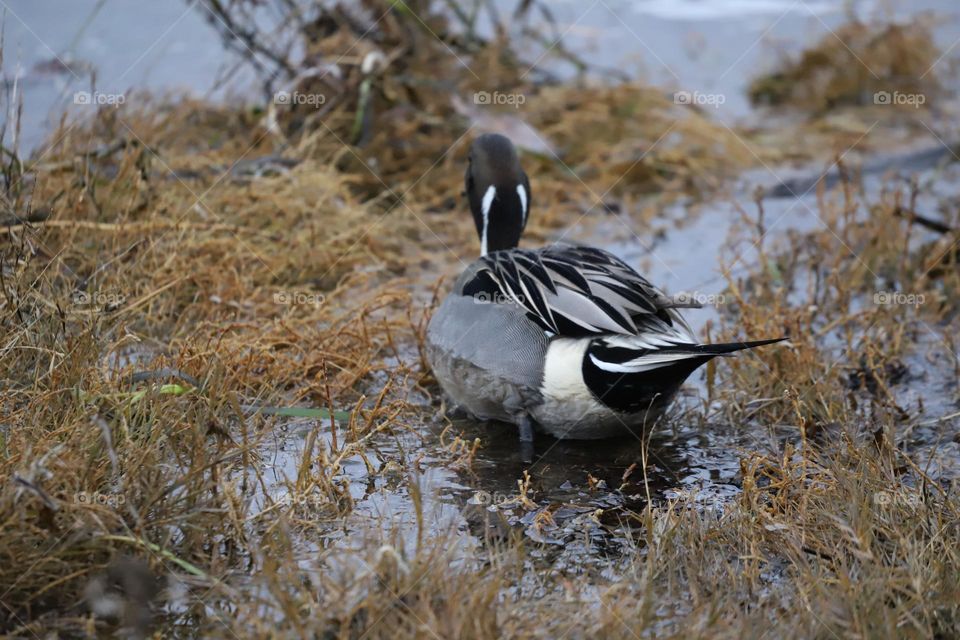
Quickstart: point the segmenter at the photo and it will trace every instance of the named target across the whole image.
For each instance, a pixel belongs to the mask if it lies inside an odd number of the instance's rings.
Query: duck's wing
[[[461,293],[494,302],[508,302],[522,306],[530,319],[552,334],[568,337],[614,334],[638,337],[653,348],[696,343],[693,333],[676,310],[679,305],[618,258],[603,250],[590,247],[553,246],[538,250],[516,249],[492,252],[480,259],[471,279],[464,284]]]

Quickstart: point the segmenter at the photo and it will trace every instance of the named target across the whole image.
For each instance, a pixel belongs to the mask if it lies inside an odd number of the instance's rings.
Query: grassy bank
[[[31,161],[7,156],[2,247],[0,486],[0,629],[14,636],[83,635],[372,638],[612,637],[953,637],[960,633],[960,509],[955,476],[935,455],[957,455],[958,212],[931,182],[911,184],[891,177],[874,191],[846,167],[838,188],[817,190],[815,232],[776,235],[777,221],[747,197],[730,243],[758,246],[760,260],[724,264],[727,300],[709,338],[788,334],[787,347],[710,365],[702,404],[661,426],[755,430],[766,444],[742,453],[735,498],[705,503],[692,491],[654,494],[642,466],[658,454],[647,446],[620,488],[582,482],[584,495],[638,494],[640,508],[586,512],[567,527],[595,562],[563,563],[533,535],[555,527],[566,504],[538,490],[536,468],[494,509],[477,508],[461,493],[431,496],[426,479],[432,468],[455,469],[468,489],[484,490],[472,468],[478,449],[441,415],[439,390],[421,356],[424,328],[436,299],[478,248],[459,194],[467,144],[481,129],[506,128],[528,141],[524,161],[535,191],[528,245],[546,243],[578,223],[589,229],[616,216],[642,233],[670,201],[709,201],[741,171],[798,155],[830,162],[833,145],[881,146],[880,129],[862,142],[837,133],[821,150],[783,151],[781,132],[731,130],[653,86],[533,78],[508,41],[467,37],[430,6],[371,5],[385,16],[357,43],[367,24],[338,13],[311,25],[308,54],[343,65],[339,76],[294,78],[284,90],[324,96],[322,106],[261,101],[229,106],[136,97],[63,125]],[[525,98],[522,109],[474,103],[470,95],[491,89]],[[288,442],[297,465],[279,482],[270,442]],[[371,506],[371,496],[403,497],[408,521]],[[469,515],[441,526],[433,516],[439,501]],[[597,542],[597,531],[617,538],[612,552]],[[956,180],[949,166],[935,177]]]

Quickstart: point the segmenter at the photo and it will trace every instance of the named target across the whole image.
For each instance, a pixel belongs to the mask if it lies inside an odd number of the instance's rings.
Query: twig
[[[165,367],[156,370],[142,371],[138,371],[127,377],[124,381],[125,384],[130,385],[145,381],[174,377],[185,381],[198,388],[202,386],[196,378],[178,369]]]
[[[141,232],[156,229],[169,229],[173,228],[194,229],[212,231],[225,231],[236,233],[243,231],[267,237],[271,237],[262,231],[235,225],[216,223],[166,222],[139,223],[135,222],[111,223],[97,222],[82,220],[47,220],[36,228],[73,228],[112,232]],[[14,224],[0,228],[0,233],[5,232],[11,234],[30,228],[34,228],[33,224],[26,223],[24,224]]]
[[[898,205],[894,210],[893,214],[898,217],[906,217],[911,223],[916,223],[930,230],[943,234],[953,233],[955,229],[941,222],[907,209]]]

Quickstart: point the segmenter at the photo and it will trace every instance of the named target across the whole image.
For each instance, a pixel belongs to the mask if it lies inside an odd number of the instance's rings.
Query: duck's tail
[[[581,369],[585,385],[604,405],[626,413],[644,410],[650,406],[651,398],[660,396],[670,398],[692,372],[716,357],[729,355],[735,352],[782,341],[787,338],[713,344],[681,344],[650,348],[649,339],[643,341],[644,346],[633,346],[628,339],[594,339],[585,353]]]
[[[679,375],[687,376],[691,371],[717,356],[724,356],[739,351],[783,341],[785,337],[755,341],[709,344],[678,344],[651,348],[648,340],[643,342],[643,346],[634,346],[629,339],[600,338],[593,341],[587,351],[586,356],[596,367],[607,372],[624,374],[649,372],[659,369],[671,369]]]
[[[692,352],[701,353],[705,355],[727,355],[739,351],[780,342],[789,339],[786,337],[753,341],[707,344],[685,347],[684,350]]]

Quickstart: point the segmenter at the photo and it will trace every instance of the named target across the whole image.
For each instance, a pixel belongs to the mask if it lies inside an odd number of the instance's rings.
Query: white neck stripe
[[[481,256],[487,255],[489,222],[490,218],[490,211],[493,201],[496,196],[496,190],[495,186],[491,185],[484,194],[482,201],[482,211],[483,223],[481,237]]]
[[[527,196],[526,191],[523,185],[517,185],[516,190],[519,197],[521,203],[522,223],[522,227],[526,227],[525,226],[527,214]]]

